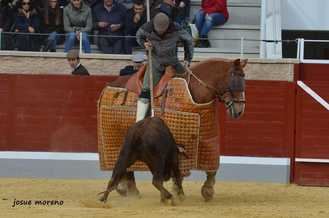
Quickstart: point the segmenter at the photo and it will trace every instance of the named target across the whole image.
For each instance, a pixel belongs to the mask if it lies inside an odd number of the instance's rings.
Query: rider
[[[170,66],[175,70],[177,74],[181,74],[185,72],[184,66],[179,62],[177,54],[177,43],[181,41],[184,46],[184,65],[188,67],[193,57],[193,49],[192,38],[190,34],[176,23],[171,22],[169,17],[164,12],[158,12],[151,21],[144,24],[136,33],[137,41],[143,48],[152,49],[151,52],[153,72],[152,71],[153,79],[153,85],[156,85],[165,71],[166,67]],[[144,77],[142,92],[139,97],[137,104],[136,122],[145,118],[147,112],[149,108],[150,102],[149,74],[147,73]]]

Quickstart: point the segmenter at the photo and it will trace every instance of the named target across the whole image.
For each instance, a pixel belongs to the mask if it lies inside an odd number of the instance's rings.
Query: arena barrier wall
[[[295,84],[298,79],[304,81],[321,94],[328,100],[328,88],[329,74],[318,73],[328,71],[329,65],[322,66],[306,64],[299,64],[290,60],[276,61],[250,60],[246,70],[247,85],[246,90],[247,105],[244,117],[238,121],[230,121],[225,115],[225,111],[222,105],[218,108],[220,115],[219,121],[221,130],[220,141],[221,154],[225,157],[285,158],[290,159],[290,181],[303,185],[329,185],[329,175],[323,172],[328,172],[329,163],[314,163],[300,162],[298,158],[316,158],[329,159],[329,141],[328,136],[329,122],[329,115]],[[78,77],[67,75],[55,75],[43,74],[39,75],[8,73],[10,74],[1,73],[0,78],[0,151],[67,152],[97,152],[97,125],[96,106],[101,91],[106,83],[114,79],[116,75],[93,74],[89,77]],[[314,120],[315,124],[308,124]]]

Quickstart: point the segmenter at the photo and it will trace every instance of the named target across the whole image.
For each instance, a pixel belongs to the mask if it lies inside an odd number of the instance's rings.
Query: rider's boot
[[[150,103],[149,99],[145,98],[139,98],[137,102],[136,120],[136,122],[137,122],[144,119],[145,118],[149,108]]]

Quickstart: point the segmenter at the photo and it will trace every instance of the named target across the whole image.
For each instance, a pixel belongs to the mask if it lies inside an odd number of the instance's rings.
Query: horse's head
[[[229,74],[227,87],[226,89],[221,96],[222,101],[224,101],[227,110],[226,110],[228,114],[231,118],[236,119],[240,118],[243,115],[246,101],[245,100],[245,75],[243,69],[246,65],[247,64],[247,60],[245,60],[235,59],[229,69]]]

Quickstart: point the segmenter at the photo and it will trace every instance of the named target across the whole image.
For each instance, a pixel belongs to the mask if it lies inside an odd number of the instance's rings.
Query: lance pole
[[[148,56],[148,73],[147,71],[149,78],[150,96],[151,115],[152,118],[154,115],[154,104],[153,87],[153,74],[152,57],[152,48],[148,48],[147,50]],[[150,22],[150,0],[146,0],[147,18],[147,22]]]

